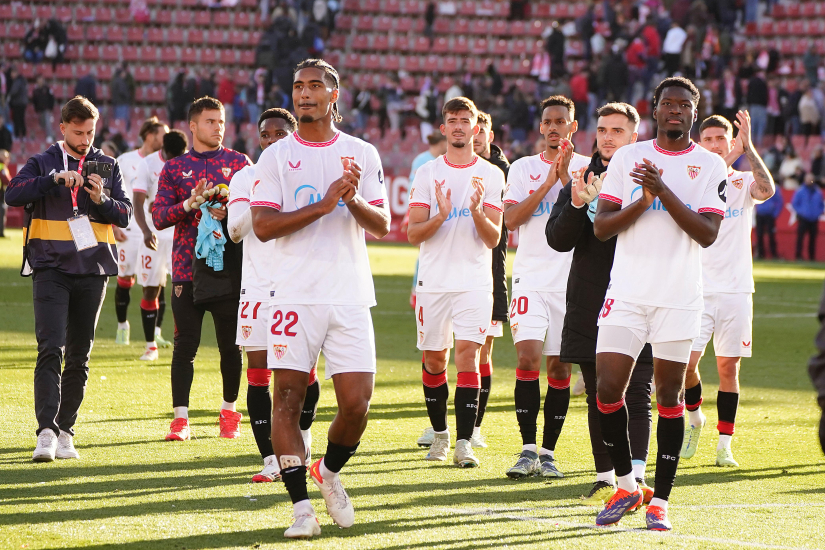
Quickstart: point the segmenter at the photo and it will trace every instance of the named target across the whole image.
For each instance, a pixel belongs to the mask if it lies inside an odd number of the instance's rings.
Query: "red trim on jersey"
[[[250,202],[250,200],[249,198],[241,197],[240,198],[236,198],[230,201],[227,206],[231,206],[233,204],[237,202]]]
[[[554,161],[547,159],[544,154],[544,151],[542,151],[539,156],[542,161],[550,165],[552,165]]]
[[[724,211],[714,208],[706,207],[698,209],[698,213],[705,213],[705,212],[717,214],[724,217],[725,214]]]
[[[422,381],[424,386],[431,388],[436,388],[441,386],[447,383],[447,375],[446,370],[441,373],[437,374],[433,374],[429,372],[422,368]]]
[[[610,414],[615,412],[622,408],[625,404],[624,397],[619,402],[607,404],[603,403],[599,400],[597,395],[597,407],[599,411],[605,414]]]
[[[663,149],[658,146],[655,139],[653,141],[654,149],[658,152],[665,155],[670,156],[679,156],[690,152],[696,147],[696,143],[691,141],[690,146],[684,150],[676,152],[668,151]]]
[[[508,200],[504,200],[503,203],[510,204],[519,204],[519,201],[514,200],[510,199],[506,199]]]
[[[517,367],[516,372],[516,376],[517,380],[531,382],[529,381],[534,381],[538,380],[541,371],[533,371],[518,369]]]
[[[247,377],[249,386],[262,387],[269,387],[272,373],[269,369],[251,368],[247,368]]]
[[[554,389],[559,390],[569,389],[571,377],[569,376],[565,379],[555,379],[548,376],[547,379],[549,387]]]
[[[382,199],[377,199],[379,200],[370,201],[369,203],[370,205],[379,206],[384,204],[384,200]]]
[[[447,154],[443,155],[444,162],[450,167],[460,169],[467,168],[472,166],[475,165],[478,160],[479,156],[475,156],[473,160],[468,164],[464,165],[460,165],[454,164],[448,161],[446,155]]]
[[[250,206],[255,207],[266,207],[275,209],[280,211],[281,205],[273,202],[263,201],[255,201],[250,203]]]
[[[478,372],[459,372],[457,375],[457,381],[456,388],[480,388],[480,378]]]
[[[503,210],[499,207],[485,202],[484,204],[483,202],[483,207],[492,209],[498,212],[503,212]]]
[[[335,143],[340,135],[340,132],[337,132],[333,138],[326,142],[319,143],[317,142],[309,142],[304,140],[300,137],[296,131],[293,135],[294,135],[297,142],[304,146],[313,147],[326,147],[331,145]]]
[[[677,406],[671,407],[666,407],[661,405],[657,403],[658,415],[662,418],[673,418],[671,419],[679,418],[684,416],[684,412],[685,406],[684,402],[680,402]]]
[[[617,204],[622,205],[622,200],[618,198],[611,195],[610,195],[602,193],[598,196],[601,201],[603,199]]]
[[[415,202],[408,205],[410,208],[413,207],[423,208],[430,209],[430,205],[425,203]]]
[[[735,428],[734,423],[730,422],[723,421],[719,420],[717,425],[717,429],[720,435],[730,435],[730,436],[734,435]]]

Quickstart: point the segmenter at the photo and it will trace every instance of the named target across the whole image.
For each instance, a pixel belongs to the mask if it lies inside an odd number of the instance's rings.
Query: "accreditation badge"
[[[69,228],[73,238],[74,243],[78,251],[89,249],[97,245],[97,240],[89,219],[87,215],[79,215],[68,219]]]

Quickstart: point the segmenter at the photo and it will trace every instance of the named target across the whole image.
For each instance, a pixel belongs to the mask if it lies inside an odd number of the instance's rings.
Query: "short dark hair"
[[[141,140],[145,141],[148,135],[156,133],[160,129],[166,125],[166,123],[160,121],[157,116],[151,116],[145,120],[141,126],[139,133]]]
[[[185,153],[189,146],[187,137],[181,130],[173,129],[163,136],[163,143],[162,147],[164,155],[167,161],[182,155]]]
[[[434,146],[446,140],[446,136],[445,136],[439,132],[433,132],[426,137],[427,141],[430,146]]]
[[[733,126],[728,120],[723,117],[719,115],[712,115],[704,120],[701,125],[699,130],[700,134],[707,128],[719,128],[724,129],[728,133],[733,134]]]
[[[316,68],[323,71],[325,80],[335,89],[339,89],[340,83],[340,76],[336,69],[329,63],[323,59],[309,58],[298,63],[293,71],[293,79],[299,70],[307,68]],[[338,109],[337,102],[332,105],[333,122],[341,122],[343,119]]]
[[[575,106],[573,100],[561,95],[555,95],[547,98],[540,103],[540,116],[547,107],[556,106],[567,107],[571,121],[575,118]]]
[[[657,108],[663,89],[671,87],[679,87],[688,90],[691,95],[691,101],[694,106],[698,104],[700,97],[700,93],[697,87],[689,79],[682,77],[668,77],[661,81],[654,91],[653,104],[653,109]]]
[[[287,122],[289,131],[292,132],[296,131],[297,126],[297,122],[293,115],[287,110],[280,108],[271,108],[264,111],[260,116],[258,122],[258,129],[265,120],[273,118],[281,118]]]
[[[442,117],[446,119],[446,115],[449,113],[457,113],[463,111],[468,111],[471,113],[471,117],[476,119],[477,122],[479,112],[473,101],[463,96],[455,97],[444,103],[442,110]]]
[[[492,128],[492,120],[491,115],[482,111],[478,112],[477,122],[479,125],[483,125],[488,128]]]
[[[84,97],[78,95],[68,101],[61,109],[61,122],[65,123],[69,123],[76,120],[82,122],[91,119],[97,120],[99,117],[99,111],[91,101]]]
[[[634,128],[638,128],[640,121],[640,117],[637,110],[631,104],[620,102],[612,102],[601,107],[596,111],[597,117],[607,116],[615,114],[620,114],[624,116],[633,123]]]
[[[204,96],[194,101],[189,108],[188,116],[188,120],[192,121],[195,116],[199,115],[206,110],[224,110],[223,104],[218,100],[208,96]]]

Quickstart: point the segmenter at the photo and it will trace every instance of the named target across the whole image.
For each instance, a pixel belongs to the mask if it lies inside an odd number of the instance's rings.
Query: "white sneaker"
[[[56,458],[63,459],[80,459],[79,454],[76,450],[73,444],[73,436],[67,432],[61,430],[58,438],[57,439],[57,448],[55,454]]]
[[[321,530],[320,525],[316,516],[307,514],[294,517],[294,522],[284,533],[284,537],[292,539],[308,539],[314,536],[321,534]]]
[[[574,386],[573,385],[572,394],[574,396],[580,396],[584,394],[586,390],[584,378],[582,373],[580,372]]]
[[[50,428],[44,428],[38,436],[36,448],[33,453],[33,461],[38,462],[52,462],[55,458],[58,441],[58,438]]]
[[[326,479],[321,475],[319,467],[322,459],[318,459],[309,469],[310,476],[320,491],[325,501],[327,510],[330,516],[337,525],[342,528],[346,528],[351,527],[354,523],[354,508],[346,492],[343,487],[339,476],[336,475],[333,480]]]
[[[280,471],[276,455],[271,455],[263,459],[264,467],[261,472],[253,476],[252,481],[254,483],[275,482],[281,480]]]
[[[487,448],[487,445],[479,427],[475,427],[472,435],[470,441],[472,448]]]
[[[417,445],[421,447],[429,447],[433,444],[434,436],[434,429],[431,427],[427,427],[417,441]]]
[[[424,460],[437,461],[447,461],[451,445],[449,432],[441,434],[434,434],[434,439]]]
[[[457,440],[453,460],[456,465],[463,468],[468,468],[477,467],[480,463],[473,453],[471,443],[467,440]]]
[[[145,351],[139,360],[144,361],[154,361],[158,359],[159,355],[157,347],[147,347]]]
[[[310,468],[311,462],[311,455],[312,437],[311,430],[301,430],[301,433],[305,448],[305,466]]]

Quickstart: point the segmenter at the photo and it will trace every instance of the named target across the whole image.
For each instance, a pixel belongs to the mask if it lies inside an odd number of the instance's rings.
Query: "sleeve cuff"
[[[622,205],[622,199],[618,198],[614,196],[603,193],[599,195],[599,199],[602,200],[606,200],[617,204]]]
[[[484,208],[489,208],[494,210],[500,213],[503,211],[501,207],[486,202],[482,204]]]
[[[430,209],[430,205],[425,203],[415,202],[409,204],[410,208],[414,207]]]
[[[264,201],[254,201],[250,203],[250,207],[265,207],[274,209],[280,211],[282,206],[274,202]]]

